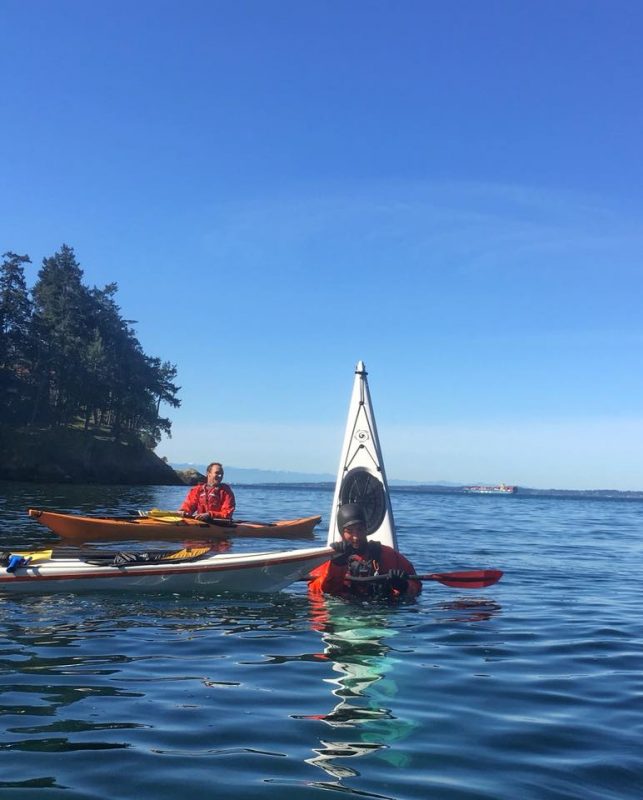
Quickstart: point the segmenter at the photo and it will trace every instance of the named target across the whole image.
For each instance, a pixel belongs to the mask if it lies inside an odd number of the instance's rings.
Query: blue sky
[[[336,470],[355,362],[365,360],[389,475],[400,479],[499,482],[538,487],[643,489],[643,106],[643,6],[637,2],[422,2],[267,0],[91,3],[0,0],[0,114],[0,247],[32,256],[31,284],[43,259],[65,242],[74,247],[89,285],[118,281],[122,314],[133,321],[145,351],[178,364],[182,409],[172,413],[174,435],[156,451],[175,462],[221,460],[232,466],[331,473]]]

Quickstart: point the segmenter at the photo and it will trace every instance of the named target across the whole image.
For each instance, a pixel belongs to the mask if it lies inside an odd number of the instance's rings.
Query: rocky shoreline
[[[41,483],[57,483],[123,485],[183,485],[191,483],[193,476],[178,473],[161,458],[138,441],[127,443],[113,441],[110,437],[76,429],[15,429],[0,427],[0,480]]]

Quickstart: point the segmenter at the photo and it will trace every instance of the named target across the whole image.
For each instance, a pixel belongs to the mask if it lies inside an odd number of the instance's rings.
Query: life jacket
[[[377,542],[368,542],[365,553],[349,555],[347,559],[348,574],[353,577],[368,577],[380,575],[381,544]],[[356,582],[348,582],[351,595],[374,598],[385,596],[389,593],[385,583],[375,581],[362,583]]]
[[[204,483],[198,496],[198,509],[199,513],[207,513],[211,511],[219,510],[222,504],[223,493],[221,489],[221,485],[217,486],[209,486]]]

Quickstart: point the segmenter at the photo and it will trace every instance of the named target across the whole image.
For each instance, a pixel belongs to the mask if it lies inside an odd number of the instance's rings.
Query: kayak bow
[[[359,503],[366,511],[368,538],[397,549],[397,542],[389,489],[368,385],[366,367],[360,360],[356,365],[354,381],[331,512],[327,544],[341,540],[341,534],[337,526],[337,512],[340,506],[347,503]]]

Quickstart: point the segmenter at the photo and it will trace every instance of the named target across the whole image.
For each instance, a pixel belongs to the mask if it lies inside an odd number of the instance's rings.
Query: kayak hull
[[[341,534],[337,526],[337,512],[340,506],[346,503],[360,503],[366,512],[369,541],[377,541],[397,550],[397,540],[388,484],[368,384],[366,368],[361,360],[356,367],[353,387],[331,511],[327,541],[328,545],[341,540]]]
[[[194,561],[179,563],[139,563],[123,566],[96,566],[77,558],[47,557],[40,561],[34,552],[31,562],[12,573],[0,572],[0,593],[5,595],[41,594],[114,590],[123,591],[165,593],[195,592],[211,594],[230,593],[269,593],[276,592],[304,577],[315,567],[328,559],[332,551],[320,547],[269,553],[217,554]]]
[[[274,523],[237,522],[223,519],[220,523],[207,523],[189,518],[171,521],[142,516],[121,519],[113,517],[83,516],[43,510],[29,509],[28,514],[63,539],[77,543],[96,541],[121,541],[125,540],[148,541],[156,540],[179,541],[194,539],[206,541],[233,537],[256,538],[314,539],[314,528],[321,520],[320,516],[278,521]]]

